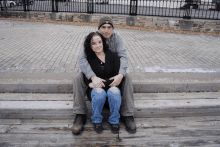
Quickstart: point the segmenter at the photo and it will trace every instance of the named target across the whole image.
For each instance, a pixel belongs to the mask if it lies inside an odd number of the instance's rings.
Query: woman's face
[[[103,44],[102,40],[100,36],[93,36],[92,40],[91,41],[91,45],[92,49],[95,53],[99,53],[103,51]]]

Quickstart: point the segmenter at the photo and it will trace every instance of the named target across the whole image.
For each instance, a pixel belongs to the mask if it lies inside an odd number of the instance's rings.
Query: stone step
[[[216,116],[220,115],[220,92],[202,92],[198,93],[134,93],[135,115],[136,118],[159,117],[172,117],[195,116]],[[0,94],[0,118],[8,119],[35,118],[44,118],[67,119],[73,117],[72,108],[73,110],[73,101],[72,94],[43,94],[13,93],[11,94]],[[92,108],[91,103],[87,100],[88,113],[88,117],[92,117]],[[109,111],[103,111],[103,115],[109,116]]]
[[[220,116],[204,116],[202,117],[187,117],[165,118],[135,118],[137,128],[137,132],[135,134],[131,134],[126,131],[123,123],[120,123],[120,129],[119,134],[114,134],[111,132],[109,123],[107,121],[103,121],[103,126],[104,130],[101,134],[97,134],[94,130],[93,125],[91,119],[87,119],[84,131],[78,136],[72,134],[70,128],[72,127],[73,119],[49,119],[51,118],[43,119],[0,119],[0,146],[6,147],[13,146],[30,147],[28,146],[35,147],[39,146],[43,147],[60,146],[66,147],[79,146],[94,146],[98,147],[103,146],[135,146],[176,147],[194,146],[211,147],[219,147],[219,141],[220,135],[219,126]]]
[[[175,92],[209,92],[217,92],[220,88],[220,73],[129,73],[132,78],[134,93],[140,93]],[[24,73],[2,73],[0,76],[0,93],[8,92],[13,93],[68,93],[72,93],[73,85],[74,78],[77,73],[35,73],[27,74],[29,73],[22,74]]]
[[[94,130],[93,125],[91,119],[87,119],[84,131],[78,136],[72,134],[70,128],[72,127],[73,119],[49,119],[51,118],[43,119],[0,119],[0,146],[6,147],[11,146],[16,146],[27,147],[32,146],[36,147],[39,146],[43,147],[60,146],[70,147],[75,146],[118,146],[147,146],[174,147],[191,146],[214,147],[219,147],[219,141],[220,135],[219,126],[220,116],[207,116],[199,117],[187,117],[165,118],[135,118],[137,128],[137,132],[135,134],[131,134],[126,131],[123,123],[120,123],[120,129],[119,134],[114,134],[111,132],[109,123],[107,121],[103,121],[103,126],[104,130],[101,134],[97,134]]]

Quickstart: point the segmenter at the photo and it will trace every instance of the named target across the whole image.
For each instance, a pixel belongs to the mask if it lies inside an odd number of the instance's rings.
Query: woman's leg
[[[112,87],[108,89],[107,94],[110,107],[111,116],[109,118],[109,122],[112,124],[118,124],[119,122],[119,120],[120,116],[119,111],[121,104],[121,94],[120,90],[116,87]]]
[[[95,123],[100,123],[102,122],[102,118],[103,118],[101,114],[103,107],[104,104],[106,99],[106,93],[104,89],[100,88],[94,88],[91,93],[91,97],[92,101],[91,104],[92,102],[93,116],[90,118],[92,118],[92,122]]]

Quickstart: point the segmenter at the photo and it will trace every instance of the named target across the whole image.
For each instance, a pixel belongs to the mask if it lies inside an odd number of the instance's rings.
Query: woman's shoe
[[[102,124],[100,123],[93,123],[94,125],[94,130],[99,134],[103,131]]]
[[[120,125],[118,124],[110,124],[112,133],[117,134],[119,133]]]

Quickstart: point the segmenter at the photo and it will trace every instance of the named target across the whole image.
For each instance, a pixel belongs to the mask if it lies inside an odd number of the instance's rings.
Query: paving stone
[[[69,72],[74,71],[79,72],[80,70],[77,61],[85,36],[93,31],[97,31],[97,27],[87,26],[78,26],[68,25],[37,22],[27,22],[7,20],[1,20],[0,23],[1,34],[0,39],[0,47],[1,51],[0,58],[0,73],[16,72],[14,71],[23,72],[48,72],[46,71],[55,72]],[[220,71],[220,56],[219,45],[220,47],[219,37],[199,35],[191,35],[164,33],[155,31],[145,31],[122,29],[116,29],[114,30],[121,35],[124,41],[124,47],[126,48],[129,59],[129,71],[142,72],[146,72],[144,68],[158,67],[162,69],[179,68],[183,68],[187,69],[196,68],[203,69],[204,73],[210,69],[216,71]],[[137,69],[138,66],[143,69]]]

